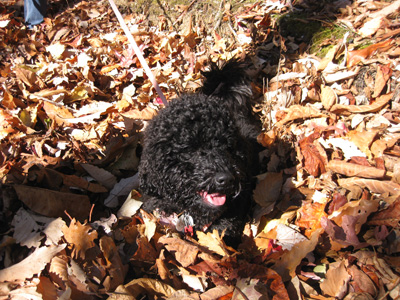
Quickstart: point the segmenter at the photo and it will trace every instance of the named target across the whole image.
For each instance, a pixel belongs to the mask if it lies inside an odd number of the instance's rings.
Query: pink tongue
[[[224,204],[226,200],[226,197],[227,196],[216,193],[212,194],[208,194],[207,192],[203,192],[202,195],[203,199],[207,202],[211,204],[216,206],[220,206]]]

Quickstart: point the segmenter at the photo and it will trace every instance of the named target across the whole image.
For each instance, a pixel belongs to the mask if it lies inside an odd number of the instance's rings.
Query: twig
[[[176,27],[175,28],[175,23],[173,23],[171,18],[166,10],[160,1],[161,0],[156,0],[157,2],[157,3],[162,10],[164,14],[169,21],[172,25],[175,31],[178,31]]]
[[[237,34],[233,28],[230,20],[228,20],[227,25],[228,23],[228,27],[233,35],[237,43],[238,42],[240,44],[239,38]]]
[[[180,20],[190,9],[197,0],[193,0],[189,5],[178,17],[175,21],[174,23],[173,21],[173,26],[175,26]]]
[[[222,18],[222,14],[221,12],[223,4],[223,0],[221,0],[219,8],[216,19],[217,19],[217,22],[213,29],[215,32],[219,26],[220,26]]]
[[[136,54],[146,74],[150,80],[156,90],[164,105],[166,106],[168,103],[164,95],[153,74],[142,54],[138,46],[126,24],[121,14],[118,9],[113,0],[109,0],[109,2],[120,24]]]
[[[56,102],[48,99],[44,97],[36,95],[31,95],[34,97],[40,100],[53,104],[53,105],[65,108],[73,113],[77,113],[78,111],[72,108],[65,106],[65,104]]]

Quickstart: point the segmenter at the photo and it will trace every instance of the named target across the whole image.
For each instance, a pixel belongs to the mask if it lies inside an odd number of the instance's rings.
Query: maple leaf
[[[66,240],[69,244],[69,248],[71,248],[73,257],[78,259],[85,260],[86,256],[86,252],[97,245],[93,242],[99,237],[97,231],[94,231],[90,225],[86,224],[82,224],[74,219],[73,218],[69,226],[64,226],[62,230],[63,230],[64,236]]]

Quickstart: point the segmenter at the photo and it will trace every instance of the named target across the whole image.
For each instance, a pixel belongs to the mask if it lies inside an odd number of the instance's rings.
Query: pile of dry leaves
[[[139,13],[125,13],[125,20],[167,98],[171,99],[182,92],[195,90],[201,83],[201,72],[210,60],[225,60],[235,56],[247,56],[254,66],[254,89],[263,102],[254,108],[264,121],[264,130],[258,141],[266,147],[260,155],[265,172],[259,176],[255,193],[254,221],[246,226],[242,244],[236,249],[226,246],[218,232],[198,233],[196,240],[160,226],[153,216],[144,212],[139,217],[140,195],[137,191],[137,171],[140,136],[143,126],[163,106],[139,63],[107,2],[88,0],[55,11],[35,30],[27,30],[15,6],[0,4],[0,161],[1,194],[0,295],[12,299],[161,299],[398,299],[400,295],[400,143],[400,94],[399,1],[276,1],[270,0],[247,4],[225,1],[196,2],[171,8],[162,2],[164,14],[155,20]],[[298,33],[316,23],[329,33],[310,49],[310,37]]]

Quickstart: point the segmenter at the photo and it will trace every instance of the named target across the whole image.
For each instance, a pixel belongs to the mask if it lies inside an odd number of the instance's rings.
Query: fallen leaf
[[[265,207],[272,205],[277,201],[280,196],[280,194],[283,182],[282,172],[280,173],[276,173],[268,172],[262,176],[263,178],[259,181],[257,185],[253,192],[253,198],[260,206]]]
[[[396,195],[400,193],[400,185],[394,182],[390,181],[382,181],[370,179],[356,178],[348,178],[346,179],[338,179],[338,181],[339,185],[345,188],[350,187],[353,185],[355,185],[359,186],[363,188],[367,188],[372,192],[382,194],[387,192],[391,195]]]
[[[386,208],[372,215],[371,219],[368,222],[368,224],[373,225],[383,225],[390,226],[394,228],[397,227],[400,220],[400,198],[397,198],[396,201],[395,201]]]
[[[367,113],[376,112],[383,108],[392,99],[393,93],[383,95],[377,98],[375,102],[369,105],[347,105],[337,104],[333,105],[330,111],[336,114],[345,113]]]
[[[350,51],[348,52],[347,61],[347,67],[350,68],[356,65],[360,62],[370,57],[376,53],[377,51],[382,52],[382,51],[386,51],[392,47],[392,39],[390,39],[383,42],[373,44],[363,49],[359,50]]]
[[[372,167],[355,164],[337,160],[332,160],[328,163],[327,168],[332,171],[349,177],[355,177],[353,176],[359,177],[377,179],[381,178],[383,179],[386,173],[385,170],[380,169]]]
[[[70,215],[80,220],[84,220],[89,216],[91,205],[89,199],[86,195],[80,195],[76,194],[59,192],[51,190],[21,185],[15,185],[14,188],[20,200],[33,211],[39,214],[50,217],[65,217],[65,210]]]
[[[4,282],[23,281],[26,279],[32,278],[35,275],[40,273],[56,254],[63,250],[66,246],[66,244],[56,245],[39,247],[30,255],[20,262],[2,270],[0,270],[0,282]]]
[[[296,268],[298,267],[302,260],[309,252],[313,251],[318,243],[319,238],[323,231],[322,229],[318,229],[313,232],[309,240],[305,240],[295,244],[291,250],[282,254],[279,259],[274,265],[272,269],[282,276],[282,278],[284,281],[294,276]]]
[[[175,258],[183,267],[187,267],[194,264],[197,258],[199,251],[198,247],[186,241],[176,238],[171,238],[163,236],[157,241],[162,244],[163,244],[168,251],[175,256]]]
[[[380,16],[367,21],[359,30],[358,33],[364,37],[368,37],[373,35],[374,34],[383,26],[385,22],[384,17]]]
[[[320,110],[311,106],[292,105],[287,111],[287,112],[284,118],[276,123],[275,126],[279,128],[281,127],[287,123],[295,120],[302,119],[316,118],[325,116]]]
[[[85,260],[86,251],[95,246],[94,240],[98,238],[98,234],[97,231],[93,230],[91,226],[87,224],[82,224],[74,219],[73,219],[69,226],[64,226],[62,230],[64,234],[65,239],[68,243],[70,248],[72,248],[72,254],[74,258]]]
[[[321,94],[320,98],[323,105],[326,110],[330,110],[333,105],[337,103],[337,98],[338,98],[335,92],[332,88],[328,86],[322,85],[321,88]]]
[[[148,278],[141,278],[139,279],[135,279],[124,285],[122,289],[121,288],[122,286],[118,287],[115,291],[112,296],[107,299],[111,300],[114,299],[118,300],[117,295],[121,293],[125,295],[129,295],[137,299],[142,298],[139,296],[146,296],[149,298],[153,299],[161,297],[166,298],[172,295],[175,291],[175,289],[168,285],[157,280]]]
[[[197,232],[197,235],[199,244],[218,254],[222,256],[226,256],[230,254],[229,253],[226,248],[226,246],[223,240],[222,241],[222,236],[219,235],[218,230],[214,229],[212,233],[210,232],[205,233],[200,231]]]
[[[325,166],[327,163],[327,158],[324,150],[320,144],[317,139],[320,135],[318,133],[314,133],[309,136],[299,141],[299,147],[302,155],[304,159],[304,167],[310,175],[316,177],[321,174],[326,172]]]
[[[333,297],[339,298],[343,298],[343,297],[347,292],[348,286],[347,286],[351,278],[346,269],[344,262],[340,262],[336,263],[330,264],[329,268],[326,274],[326,278],[321,284],[321,289],[323,293]]]
[[[391,68],[388,66],[378,66],[377,71],[377,73],[375,79],[375,83],[374,90],[372,96],[373,97],[375,98],[379,96],[387,83],[393,72]]]

